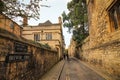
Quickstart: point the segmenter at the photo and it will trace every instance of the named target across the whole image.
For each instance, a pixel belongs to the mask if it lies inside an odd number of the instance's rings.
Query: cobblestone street
[[[91,69],[87,66],[85,65],[79,60],[75,58],[70,58],[69,61],[65,60],[63,60],[56,65],[47,73],[39,80],[107,80],[101,76],[95,72],[95,71]]]

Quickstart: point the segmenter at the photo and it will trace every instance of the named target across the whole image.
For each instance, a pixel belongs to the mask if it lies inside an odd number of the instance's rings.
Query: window
[[[46,33],[46,40],[52,40],[52,33]]]
[[[111,26],[112,30],[112,31],[117,30],[119,29],[120,25],[120,1],[118,0],[111,8],[109,11],[110,21]]]
[[[39,33],[35,33],[34,36],[34,41],[40,41],[40,34]]]

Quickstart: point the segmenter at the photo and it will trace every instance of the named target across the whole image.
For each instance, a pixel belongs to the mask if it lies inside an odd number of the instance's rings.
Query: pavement
[[[92,66],[83,62],[76,58],[73,57],[68,60],[62,60],[58,63],[49,71],[38,80],[113,80],[109,78],[109,77],[104,74],[103,74],[98,70],[97,70]]]
[[[100,75],[95,72],[85,65],[80,62],[81,61],[75,58],[71,58],[70,60],[66,62],[61,76],[60,79],[61,80],[107,80]]]
[[[82,61],[80,61],[81,63],[88,67],[99,75],[105,78],[105,80],[116,80],[114,79],[103,70],[103,69],[96,66],[89,64],[91,63],[86,63]]]
[[[62,60],[60,61],[53,67],[51,67],[53,68],[49,70],[51,71],[49,71],[44,75],[41,77],[42,78],[38,80],[58,80],[62,70],[65,63],[65,60]]]

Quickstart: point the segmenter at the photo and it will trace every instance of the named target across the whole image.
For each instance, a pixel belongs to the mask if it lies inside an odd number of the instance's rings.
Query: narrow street
[[[63,61],[61,62],[54,67],[51,69],[53,70],[51,70],[42,77],[43,78],[39,80],[107,80],[105,79],[99,75],[94,71],[92,70],[81,62],[81,61],[75,58],[70,58],[70,60],[69,61],[65,60],[61,60]],[[58,73],[56,73],[57,70]],[[63,68],[60,68],[61,67]]]
[[[75,58],[71,58],[70,60],[66,62],[61,76],[60,79],[61,80],[106,80],[103,78],[99,75],[89,68],[87,67],[83,64],[77,59]]]
[[[120,0],[0,0],[0,80],[120,80]]]

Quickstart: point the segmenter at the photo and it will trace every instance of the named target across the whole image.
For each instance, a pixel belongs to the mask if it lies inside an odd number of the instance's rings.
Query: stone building
[[[88,12],[89,30],[89,36],[83,43],[82,47],[80,48],[82,52],[82,54],[80,51],[80,57],[81,55],[82,59],[96,65],[100,68],[104,69],[110,76],[116,80],[119,80],[120,78],[120,0],[86,0],[87,2]]]
[[[24,25],[22,35],[24,38],[37,42],[50,45],[51,47],[59,52],[58,56],[60,57],[58,58],[61,58],[65,47],[64,39],[62,29],[62,21],[60,16],[58,19],[58,23],[53,23],[55,24],[51,23],[48,19],[46,22],[42,23],[40,23],[36,26],[31,26],[27,25],[27,20],[28,19],[24,18]]]
[[[57,51],[54,50],[41,47],[41,45],[37,43],[34,43],[22,37],[22,32],[23,28],[15,22],[8,17],[3,14],[0,14],[0,80],[38,80],[41,75],[42,75],[54,65],[58,60],[58,55]]]
[[[76,43],[73,39],[71,39],[70,44],[68,48],[68,52],[70,56],[73,56],[71,57],[75,56]]]

